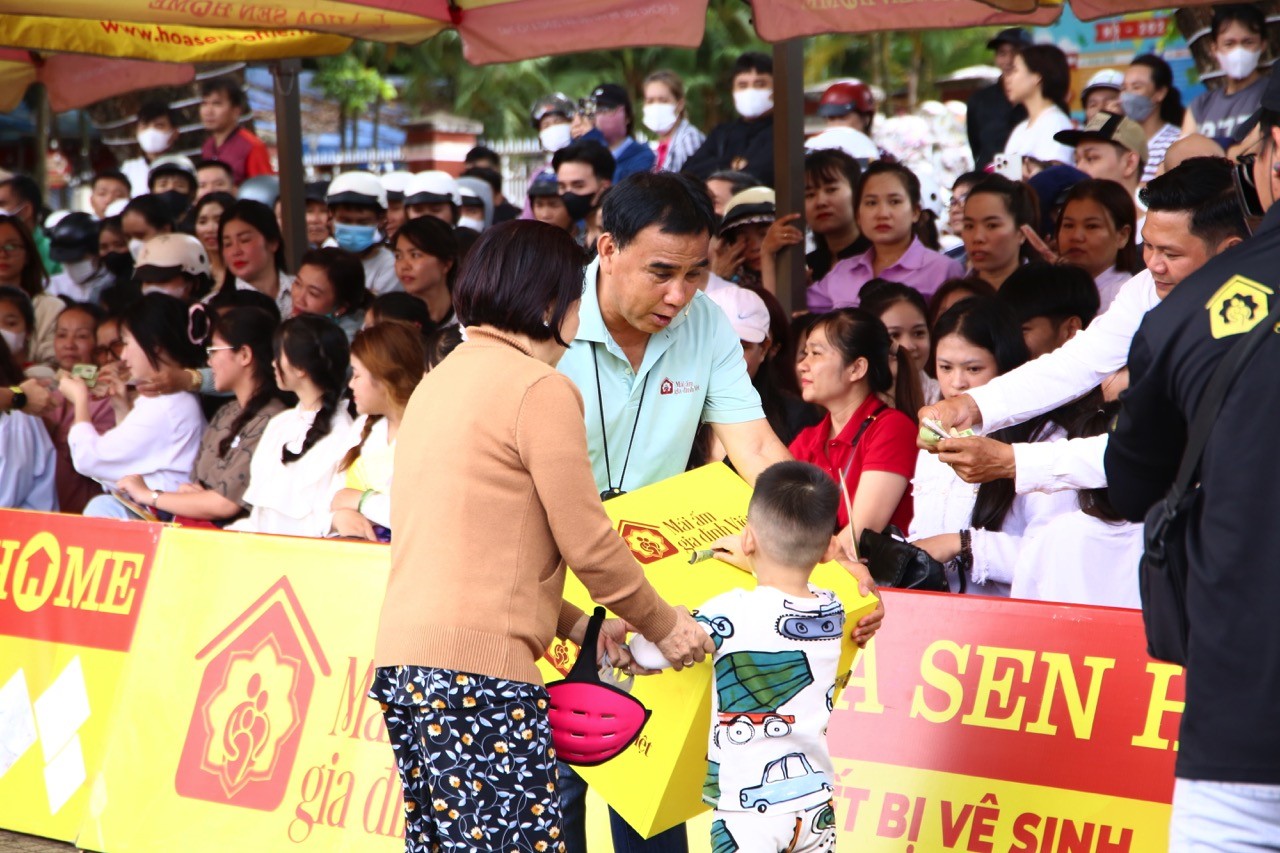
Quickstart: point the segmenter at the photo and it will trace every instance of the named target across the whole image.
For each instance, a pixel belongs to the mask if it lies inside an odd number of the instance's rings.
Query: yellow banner
[[[0,15],[0,45],[43,51],[53,51],[166,62],[200,62],[255,61],[293,57],[321,56],[341,53],[351,45],[351,39],[335,35],[292,29],[230,29],[157,23],[140,24],[111,20]]]
[[[109,3],[96,0],[0,0],[0,16],[48,16],[96,22],[107,9],[115,21],[208,29],[222,28],[246,31],[269,30],[303,30],[387,42],[416,43],[431,37],[447,26],[448,22],[405,13],[382,11],[367,6],[331,0],[113,0]]]

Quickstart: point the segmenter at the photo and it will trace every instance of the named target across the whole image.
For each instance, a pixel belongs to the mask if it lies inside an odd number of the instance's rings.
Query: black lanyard
[[[880,414],[889,408],[885,403],[881,402],[877,408],[865,419],[852,439],[849,459],[841,473],[839,482],[844,483],[852,466],[855,452],[861,437]],[[826,448],[825,440],[822,446],[828,462],[832,464],[833,472],[835,467]]]
[[[613,484],[610,465],[607,433],[596,344],[593,340],[591,346],[596,382],[603,450],[608,488],[599,495],[603,501],[626,494],[622,487],[642,410],[647,381],[649,377],[647,373],[642,383],[641,396],[618,483],[616,488]]]

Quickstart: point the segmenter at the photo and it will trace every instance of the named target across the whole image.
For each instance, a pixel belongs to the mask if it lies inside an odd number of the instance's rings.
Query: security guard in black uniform
[[[1189,643],[1185,711],[1182,720],[1170,841],[1170,850],[1275,850],[1280,842],[1280,456],[1275,425],[1280,417],[1280,326],[1246,362],[1225,399],[1201,460],[1201,493],[1187,520]],[[1280,297],[1280,161],[1280,72],[1271,76],[1259,116],[1264,141],[1251,170],[1260,206],[1267,213],[1251,239],[1217,256],[1183,282],[1145,318],[1132,343],[1129,360],[1131,382],[1105,456],[1110,500],[1123,515],[1138,522],[1173,484],[1197,406],[1219,361],[1243,335],[1265,319]]]

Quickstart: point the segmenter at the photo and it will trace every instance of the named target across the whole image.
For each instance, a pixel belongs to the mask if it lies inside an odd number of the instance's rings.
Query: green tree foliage
[[[385,66],[386,46],[359,42],[350,50],[337,56],[318,59],[314,84],[322,90],[326,97],[338,105],[340,138],[345,149],[347,119],[367,111],[374,105],[396,97],[396,90],[379,69]]]

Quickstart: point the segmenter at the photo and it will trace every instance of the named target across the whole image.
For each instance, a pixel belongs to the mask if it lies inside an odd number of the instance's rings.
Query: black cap
[[[314,201],[325,203],[327,199],[327,192],[330,181],[324,180],[306,182],[304,190],[304,197],[305,201],[310,202]]]
[[[630,111],[631,102],[626,90],[618,84],[608,83],[597,86],[590,96],[598,108],[609,109],[624,106]]]
[[[558,197],[560,194],[558,183],[554,176],[546,176],[539,178],[530,184],[526,194],[529,198],[540,197]]]
[[[1002,44],[1009,44],[1016,47],[1023,47],[1033,45],[1033,40],[1028,32],[1022,28],[1009,28],[1001,31],[987,43],[987,49],[996,50]]]

